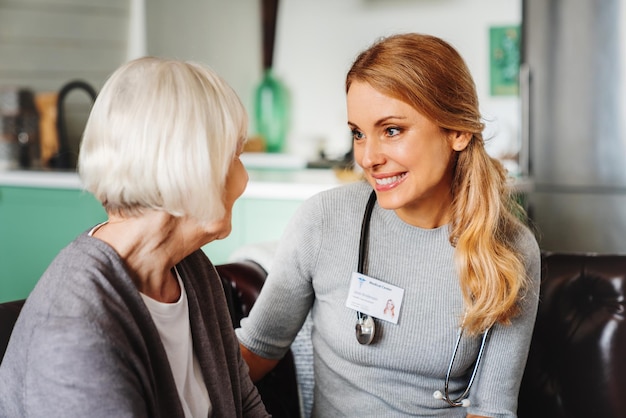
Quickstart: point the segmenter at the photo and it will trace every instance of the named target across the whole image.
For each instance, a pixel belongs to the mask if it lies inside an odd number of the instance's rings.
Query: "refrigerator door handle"
[[[520,66],[519,77],[520,93],[521,111],[521,144],[519,156],[519,166],[520,172],[523,177],[531,177],[531,167],[530,154],[531,150],[530,137],[530,129],[531,125],[530,120],[530,89],[531,75],[530,66],[526,63],[522,63]]]

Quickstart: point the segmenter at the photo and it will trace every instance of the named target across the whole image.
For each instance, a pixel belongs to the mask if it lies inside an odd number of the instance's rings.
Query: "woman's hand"
[[[279,361],[280,360],[273,360],[262,357],[255,354],[249,350],[244,346],[240,344],[241,353],[243,358],[247,364],[250,370],[249,374],[252,381],[256,382],[263,378],[266,374],[274,368]]]

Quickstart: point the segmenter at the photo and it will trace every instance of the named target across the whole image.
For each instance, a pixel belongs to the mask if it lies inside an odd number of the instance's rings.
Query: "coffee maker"
[[[27,88],[12,86],[6,87],[0,87],[0,170],[10,170],[24,168],[38,168],[40,164],[39,135],[39,118],[35,103],[35,96],[33,91]]]

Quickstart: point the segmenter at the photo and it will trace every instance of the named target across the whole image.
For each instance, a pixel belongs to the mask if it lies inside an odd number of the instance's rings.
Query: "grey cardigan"
[[[0,416],[5,417],[61,417],[184,417],[167,357],[157,330],[141,297],[118,254],[107,244],[84,233],[60,253],[48,268],[27,300],[15,327],[0,369]],[[268,417],[258,393],[248,375],[248,369],[240,354],[220,280],[213,266],[202,251],[198,250],[177,265],[187,293],[193,343],[216,417]]]

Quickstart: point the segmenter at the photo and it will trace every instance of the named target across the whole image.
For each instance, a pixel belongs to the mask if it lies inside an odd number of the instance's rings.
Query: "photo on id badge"
[[[385,305],[385,307],[383,311],[383,315],[387,317],[394,318],[395,316],[395,307],[394,303],[392,299],[388,299]]]

